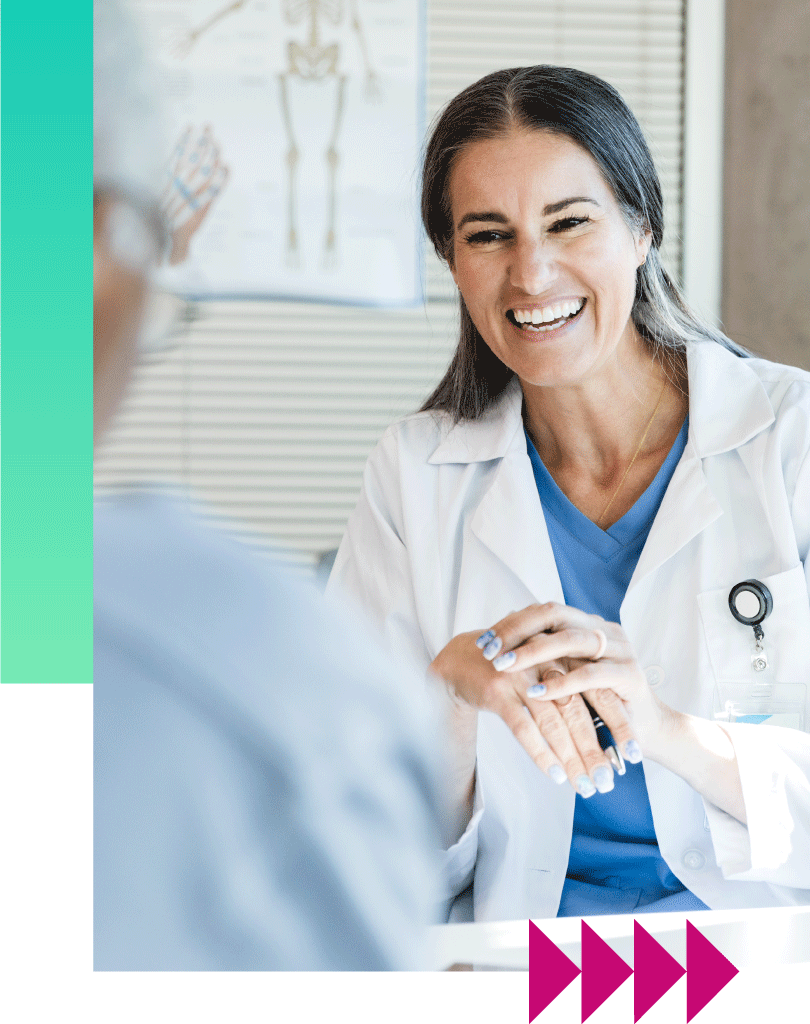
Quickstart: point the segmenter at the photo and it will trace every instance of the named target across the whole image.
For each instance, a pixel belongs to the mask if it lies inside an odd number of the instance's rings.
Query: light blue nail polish
[[[532,697],[540,697],[546,694],[547,688],[544,683],[537,683],[527,689],[527,696]]]
[[[480,649],[483,649],[495,637],[495,633],[493,630],[489,630],[481,635],[476,642],[476,646]]]
[[[591,780],[588,776],[583,774],[583,775],[578,776],[575,782],[575,787],[578,793],[584,798],[588,798],[592,796],[597,792],[596,788]]]
[[[567,777],[565,772],[558,764],[552,764],[548,770],[548,775],[556,785],[561,785],[567,781]]]
[[[517,656],[515,652],[511,651],[497,657],[492,663],[494,668],[498,671],[502,671],[509,668],[515,663]]]
[[[487,644],[483,651],[484,657],[488,660],[492,660],[499,652],[502,646],[502,640],[496,636],[492,641]]]
[[[594,771],[593,780],[597,789],[601,793],[606,793],[614,789],[613,774],[610,768],[602,764]]]
[[[642,753],[639,745],[636,740],[629,740],[624,747],[624,757],[632,763],[639,763],[642,759]]]

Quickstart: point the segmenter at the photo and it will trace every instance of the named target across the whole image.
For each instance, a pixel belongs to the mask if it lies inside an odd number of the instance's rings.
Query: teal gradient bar
[[[2,292],[2,515],[0,561],[2,576],[2,683],[90,683],[92,678],[92,2],[6,0],[2,12]]]

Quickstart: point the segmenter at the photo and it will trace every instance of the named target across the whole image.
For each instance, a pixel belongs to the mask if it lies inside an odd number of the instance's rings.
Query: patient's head
[[[162,134],[134,26],[117,0],[94,0],[94,439],[98,439],[119,405],[134,362],[149,273],[163,246],[162,224],[158,209]]]

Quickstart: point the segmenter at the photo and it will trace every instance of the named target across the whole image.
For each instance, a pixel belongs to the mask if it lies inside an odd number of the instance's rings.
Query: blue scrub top
[[[568,869],[557,916],[584,916],[588,915],[709,909],[674,876],[659,853],[642,764],[627,764],[627,774],[616,777],[613,791],[586,799],[577,794]],[[654,480],[629,511],[604,532],[573,505],[550,476],[527,433],[527,445],[566,603],[612,622],[620,622],[620,606],[667,487],[687,442],[688,418]]]

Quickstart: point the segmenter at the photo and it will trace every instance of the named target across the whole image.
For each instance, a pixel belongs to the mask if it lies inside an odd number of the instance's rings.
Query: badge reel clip
[[[758,672],[764,671],[768,666],[768,660],[764,645],[764,633],[761,624],[773,610],[773,600],[769,589],[758,580],[746,580],[734,586],[730,592],[728,600],[730,610],[735,619],[742,624],[753,628],[755,642],[751,662],[753,669]]]

